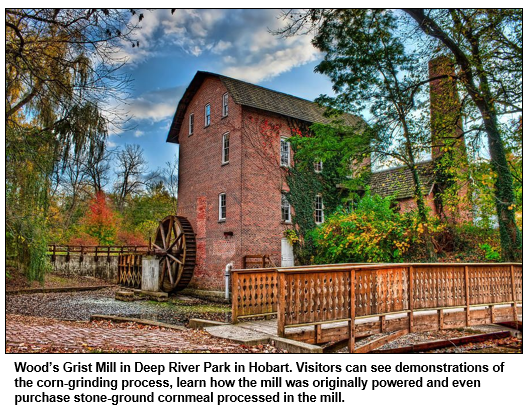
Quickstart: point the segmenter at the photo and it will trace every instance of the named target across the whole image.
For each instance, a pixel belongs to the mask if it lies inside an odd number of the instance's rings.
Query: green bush
[[[310,233],[315,243],[315,252],[314,263],[369,262],[398,262],[402,261],[412,242],[411,221],[409,217],[397,213],[392,207],[392,200],[389,196],[385,198],[367,193],[364,197],[359,200],[352,211],[338,211]]]

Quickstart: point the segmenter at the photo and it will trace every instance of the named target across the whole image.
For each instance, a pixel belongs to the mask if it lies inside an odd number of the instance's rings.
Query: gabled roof
[[[372,173],[369,182],[372,194],[377,194],[383,197],[394,195],[399,200],[414,197],[415,191],[412,172],[409,168],[403,166],[382,171]],[[425,161],[417,164],[423,195],[429,194],[435,181],[434,166],[434,161]]]
[[[237,104],[278,114],[311,123],[330,123],[331,120],[323,116],[325,109],[313,102],[287,94],[276,91],[222,75],[203,71],[198,71],[179,102],[166,142],[178,143],[179,132],[182,125],[186,109],[203,82],[208,77],[216,77],[220,79],[227,89],[232,98]],[[361,118],[350,114],[345,114],[343,117],[347,123],[354,125],[363,122]]]

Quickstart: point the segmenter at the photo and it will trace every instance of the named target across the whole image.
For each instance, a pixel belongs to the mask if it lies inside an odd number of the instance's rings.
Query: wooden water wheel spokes
[[[196,247],[195,242],[195,235],[191,225],[185,217],[171,215],[159,222],[153,247],[155,252],[159,259],[160,283],[161,289],[166,292],[171,292],[183,289],[187,286],[192,277],[195,264]]]

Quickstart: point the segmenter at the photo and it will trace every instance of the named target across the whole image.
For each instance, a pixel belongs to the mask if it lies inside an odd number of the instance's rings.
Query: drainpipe
[[[233,262],[230,262],[230,263],[226,265],[225,270],[224,276],[225,278],[225,299],[229,300],[230,280],[230,276],[231,272],[230,272],[234,265],[233,266]]]

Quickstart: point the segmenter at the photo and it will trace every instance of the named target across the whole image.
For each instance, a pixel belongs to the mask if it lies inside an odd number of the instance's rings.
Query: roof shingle
[[[415,197],[415,188],[413,180],[413,175],[410,169],[403,166],[382,171],[372,173],[369,182],[372,194],[377,194],[383,197],[394,195],[397,200]],[[434,169],[434,165],[433,161],[425,161],[417,164],[423,195],[427,195],[430,192],[435,180]]]
[[[314,102],[235,79],[218,74],[202,71],[198,71],[191,82],[179,103],[168,135],[167,142],[178,143],[178,136],[183,121],[186,108],[206,77],[217,77],[223,82],[232,98],[237,104],[270,112],[304,121],[310,123],[331,123],[330,119],[324,116],[325,109]],[[356,116],[349,114],[343,114],[344,121],[352,126],[365,124],[362,119]]]

